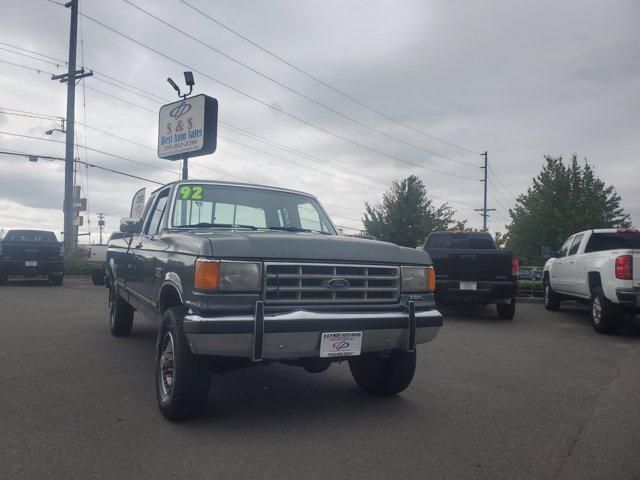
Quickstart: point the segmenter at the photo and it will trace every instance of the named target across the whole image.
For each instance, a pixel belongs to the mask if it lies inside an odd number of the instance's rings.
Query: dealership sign
[[[209,154],[215,152],[217,139],[217,126],[218,104],[217,99],[204,95],[199,95],[162,106],[159,113],[158,150],[158,157],[169,160],[177,160]]]

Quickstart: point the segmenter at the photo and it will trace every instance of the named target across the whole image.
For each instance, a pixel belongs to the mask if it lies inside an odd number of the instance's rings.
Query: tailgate
[[[433,261],[437,278],[452,280],[482,280],[486,281],[497,280],[504,280],[512,275],[511,252],[496,250],[452,250],[439,249],[428,251]]]
[[[632,269],[633,275],[633,281],[632,285],[635,287],[639,287],[640,285],[640,251],[634,251],[633,254],[633,265]]]
[[[6,260],[41,260],[58,259],[60,256],[60,244],[56,243],[32,242],[2,242],[2,258]]]

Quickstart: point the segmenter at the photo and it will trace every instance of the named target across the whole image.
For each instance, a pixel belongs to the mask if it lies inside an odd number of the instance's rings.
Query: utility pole
[[[484,178],[482,181],[484,184],[483,209],[475,209],[475,211],[482,211],[481,215],[483,218],[483,231],[487,231],[487,225],[488,211],[494,211],[497,209],[487,209],[487,190],[488,182],[487,184],[488,172],[488,152],[486,151],[481,154],[484,158],[484,166],[479,168],[484,168]]]
[[[71,9],[68,67],[67,74],[52,76],[52,80],[58,80],[62,83],[67,83],[66,142],[64,200],[63,206],[64,216],[64,246],[65,256],[70,256],[77,245],[77,239],[74,222],[75,215],[73,194],[74,158],[75,98],[75,87],[77,79],[93,75],[93,72],[85,73],[84,69],[76,70],[77,31],[78,13],[78,0],[71,0],[63,6]]]
[[[183,160],[182,173],[182,178],[183,180],[187,180],[188,178],[188,157],[185,157]]]
[[[104,217],[105,213],[97,213],[99,230],[99,244],[102,245],[103,239],[103,229],[105,225]]]

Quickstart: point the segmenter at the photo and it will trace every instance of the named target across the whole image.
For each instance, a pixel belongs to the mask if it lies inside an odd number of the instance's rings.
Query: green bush
[[[87,276],[91,274],[91,268],[89,264],[84,250],[79,249],[74,251],[71,256],[65,258],[65,275],[76,275]]]
[[[531,297],[529,296],[539,297],[543,297],[543,282],[541,281],[520,280],[518,283],[518,296],[524,296]]]

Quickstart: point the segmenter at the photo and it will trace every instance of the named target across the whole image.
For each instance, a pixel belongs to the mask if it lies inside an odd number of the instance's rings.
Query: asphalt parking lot
[[[496,320],[493,308],[447,311],[445,326],[434,342],[419,349],[418,371],[411,387],[392,399],[373,398],[358,389],[344,363],[317,375],[300,369],[281,365],[259,367],[214,378],[206,416],[177,425],[165,421],[156,407],[153,371],[154,329],[137,316],[131,338],[113,338],[107,331],[105,290],[86,281],[70,279],[60,288],[32,282],[19,282],[0,287],[1,417],[0,463],[3,478],[305,478],[601,478],[640,478],[640,323],[627,322],[616,336],[597,335],[591,328],[587,309],[569,305],[560,312],[546,312],[540,304],[519,304],[514,322]]]

